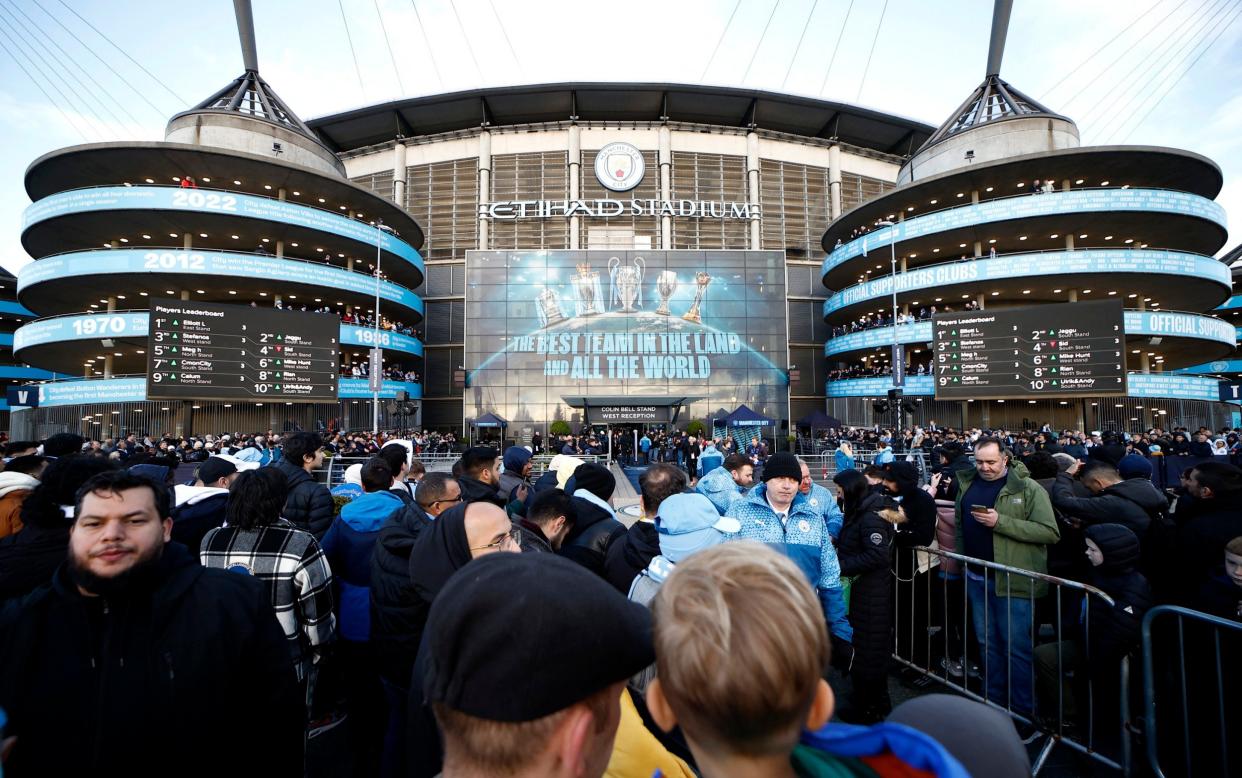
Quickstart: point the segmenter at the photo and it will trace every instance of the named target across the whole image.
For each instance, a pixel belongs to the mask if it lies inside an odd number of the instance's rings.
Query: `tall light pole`
[[[379,396],[382,385],[382,376],[383,360],[379,334],[380,324],[381,265],[382,257],[382,239],[385,232],[397,235],[394,229],[383,224],[382,220],[377,220],[375,224],[377,231],[376,236],[377,248],[375,268],[375,300],[373,316],[373,337],[370,363],[370,382],[373,394],[373,435],[378,435],[379,429]]]
[[[899,345],[898,327],[897,280],[896,276],[897,270],[895,251],[896,223],[885,220],[878,222],[878,226],[888,227],[890,235],[890,258],[891,268],[890,281],[892,293],[891,297],[892,313],[892,349],[891,360],[893,385],[897,390],[896,395],[890,396],[890,401],[894,403],[893,414],[894,421],[893,442],[895,451],[900,430],[901,412],[901,390],[904,385],[905,371],[904,354]]]

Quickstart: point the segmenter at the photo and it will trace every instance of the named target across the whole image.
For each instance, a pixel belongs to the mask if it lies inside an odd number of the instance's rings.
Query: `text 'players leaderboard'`
[[[1126,393],[1124,306],[1119,300],[942,314],[933,318],[933,337],[935,398],[949,400],[990,399],[1122,395]]]
[[[148,357],[147,398],[258,401],[335,401],[338,396],[339,319],[332,315],[162,299],[151,300]]]

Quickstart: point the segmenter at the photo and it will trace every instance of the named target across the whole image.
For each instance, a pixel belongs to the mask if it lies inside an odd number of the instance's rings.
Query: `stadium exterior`
[[[1238,406],[1219,402],[1217,374],[1237,372],[1235,323],[1212,313],[1217,306],[1234,307],[1230,258],[1214,259],[1226,240],[1225,211],[1213,201],[1223,185],[1220,170],[1210,159],[1179,149],[1133,146],[1080,147],[1076,125],[1016,90],[993,72],[900,170],[896,188],[847,212],[824,232],[822,282],[831,292],[822,312],[834,335],[826,341],[825,356],[841,367],[860,364],[887,374],[894,334],[892,325],[859,329],[849,324],[869,315],[891,316],[894,285],[899,309],[896,337],[907,365],[904,395],[914,400],[913,422],[1026,429],[1049,421],[1058,428],[1131,430],[1150,427],[1239,425]],[[934,401],[930,312],[972,305],[985,309],[1109,299],[1123,300],[1128,394],[1080,399]],[[876,377],[849,377],[828,383],[828,412],[848,420],[866,419],[874,401],[894,387],[890,374]]]
[[[904,270],[915,281],[898,296],[910,308],[970,299],[993,305],[1090,299],[1114,291],[1127,299],[1128,346],[1133,351],[1130,397],[1074,407],[1056,400],[1019,409],[999,403],[939,404],[926,397],[914,420],[1018,425],[1023,419],[1071,424],[1228,421],[1231,406],[1213,402],[1215,379],[1173,371],[1228,358],[1235,350],[1232,329],[1203,314],[1229,297],[1228,268],[1210,257],[1224,244],[1219,168],[1200,156],[1175,150],[1127,147],[1079,148],[1073,123],[1042,110],[1025,117],[1028,133],[959,148],[979,127],[937,128],[850,105],[746,89],[668,84],[557,84],[487,89],[397,101],[301,123],[251,70],[219,94],[172,120],[164,143],[95,144],[56,151],[31,164],[25,182],[32,201],[21,236],[34,261],[19,274],[19,301],[42,318],[17,330],[15,354],[35,366],[84,377],[45,383],[41,407],[20,414],[32,435],[68,428],[99,435],[129,430],[262,429],[334,419],[345,428],[370,426],[365,382],[342,380],[340,404],[231,406],[207,402],[179,405],[144,401],[145,313],[145,296],[174,294],[201,301],[372,308],[375,282],[370,272],[379,240],[384,278],[382,313],[418,327],[418,338],[388,333],[385,358],[422,375],[421,383],[385,384],[385,397],[407,390],[420,406],[409,425],[457,431],[493,406],[471,380],[492,333],[472,335],[483,317],[496,315],[467,294],[468,263],[513,252],[641,252],[697,252],[706,268],[734,254],[782,251],[786,352],[770,361],[790,374],[762,396],[782,395],[766,412],[787,422],[823,409],[851,424],[872,424],[871,399],[884,395],[887,379],[829,380],[828,370],[860,363],[892,340],[884,327],[832,338],[831,328],[885,306],[886,292],[868,279],[887,274],[889,241],[883,230],[857,235],[876,221],[950,220],[895,242]],[[558,398],[523,428],[543,432],[552,418],[581,419],[582,396],[607,390],[584,387]],[[634,183],[619,191],[596,169],[601,160],[617,159]],[[342,324],[347,361],[362,359],[368,334]],[[914,364],[930,337],[916,324],[899,333]],[[1020,186],[1037,178],[1057,180],[1055,193],[1022,198]],[[720,410],[691,400],[679,424]],[[1027,262],[1035,253],[1074,263],[1061,270]],[[230,197],[242,212],[222,212],[209,198]],[[382,235],[369,223],[378,217],[399,235]],[[940,262],[968,255],[946,276]],[[177,188],[187,174],[197,179],[197,191]],[[714,287],[705,306],[721,311]],[[920,395],[916,375],[906,393]]]

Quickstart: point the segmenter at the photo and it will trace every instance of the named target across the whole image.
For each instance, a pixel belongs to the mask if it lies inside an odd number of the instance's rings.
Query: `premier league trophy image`
[[[571,279],[577,300],[577,316],[591,316],[600,313],[595,304],[602,296],[600,292],[599,273],[591,270],[590,264],[584,262],[576,265],[579,274]]]
[[[645,261],[640,256],[634,259],[632,266],[623,266],[621,258],[612,257],[608,263],[610,282],[610,305],[614,307],[619,303],[621,312],[633,313],[636,305],[640,308],[642,304],[641,293],[641,286],[645,271]]]
[[[659,305],[655,312],[656,314],[666,316],[670,315],[669,304],[670,299],[679,285],[676,272],[669,270],[664,270],[658,275],[657,279],[656,288],[661,300]]]
[[[558,323],[565,319],[559,304],[559,296],[556,291],[550,288],[545,288],[536,298],[537,305],[542,327],[546,328],[550,325]]]
[[[701,271],[696,274],[695,280],[697,287],[695,297],[691,306],[687,313],[682,316],[684,320],[696,323],[701,323],[700,307],[704,297],[706,289],[712,280],[712,276],[705,272]]]

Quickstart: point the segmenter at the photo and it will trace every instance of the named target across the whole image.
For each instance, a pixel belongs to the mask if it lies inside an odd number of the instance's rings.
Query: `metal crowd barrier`
[[[799,455],[799,459],[807,463],[814,480],[821,482],[831,481],[838,471],[834,451],[810,455]],[[930,453],[921,450],[894,454],[894,461],[911,461],[919,471],[921,485],[929,482],[932,475]],[[873,451],[859,452],[855,451],[855,468],[861,470],[874,462],[877,452]]]
[[[1236,748],[1242,741],[1242,710],[1238,707],[1242,686],[1242,668],[1237,667],[1242,651],[1242,624],[1178,606],[1163,605],[1148,611],[1142,624],[1143,675],[1143,729],[1149,766],[1157,777],[1236,776],[1230,769],[1242,762],[1236,755]],[[1235,746],[1235,755],[1231,761],[1230,746]]]
[[[1035,729],[1034,739],[1044,738],[1031,770],[1038,775],[1056,746],[1061,743],[1106,766],[1130,774],[1129,656],[1121,658],[1114,677],[1090,679],[1086,665],[1087,621],[1091,608],[1113,607],[1114,601],[1101,590],[1081,583],[932,548],[897,548],[894,607],[893,660],[926,678],[990,706]],[[1050,592],[1043,597],[1006,595],[1018,580],[1047,583]],[[977,612],[968,592],[972,583],[996,592],[997,604]],[[944,573],[946,563],[957,572]]]
[[[315,473],[317,479],[332,488],[343,483],[345,470],[351,465],[365,463],[369,456],[335,456],[325,460],[325,466]],[[453,465],[462,455],[455,453],[432,453],[415,455],[415,459],[420,461],[427,472],[439,471],[450,472]],[[545,472],[553,455],[540,454],[532,457],[532,470],[529,477],[533,481]],[[607,463],[607,457],[602,455],[582,455],[577,458],[587,463]]]

